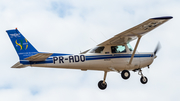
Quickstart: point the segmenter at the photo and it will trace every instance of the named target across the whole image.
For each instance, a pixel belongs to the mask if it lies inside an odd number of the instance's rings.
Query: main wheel
[[[102,90],[106,89],[107,85],[106,81],[104,84],[103,81],[104,80],[102,80],[98,82],[98,87]]]
[[[142,84],[146,84],[148,81],[148,79],[144,76],[143,75],[140,79],[140,80]]]
[[[127,79],[130,77],[130,72],[127,70],[123,70],[121,74],[121,77],[126,80]]]

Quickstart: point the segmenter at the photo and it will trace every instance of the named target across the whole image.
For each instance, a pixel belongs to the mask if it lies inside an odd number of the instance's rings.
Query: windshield
[[[129,43],[127,45],[130,51],[133,51],[133,49]]]
[[[95,47],[94,49],[90,50],[90,53],[102,53],[104,49],[104,47]]]

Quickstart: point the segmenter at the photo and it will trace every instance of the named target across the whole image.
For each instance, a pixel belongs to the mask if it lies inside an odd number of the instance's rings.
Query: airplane
[[[164,17],[159,17],[151,18],[142,23],[123,32],[118,34],[111,38],[97,45],[96,47],[80,53],[79,54],[75,54],[53,53],[49,53],[41,52],[37,51],[35,47],[21,34],[17,28],[9,30],[6,31],[19,57],[19,61],[10,68],[23,68],[28,66],[35,67],[41,67],[58,68],[75,69],[79,69],[83,71],[92,70],[104,71],[104,75],[103,80],[98,81],[98,87],[102,90],[106,89],[107,85],[106,80],[105,82],[106,78],[108,72],[113,71],[120,73],[122,78],[126,81],[130,76],[130,72],[128,71],[134,71],[134,72],[138,71],[138,74],[141,76],[140,81],[142,84],[146,84],[148,81],[147,77],[143,75],[142,71],[141,69],[146,67],[150,68],[149,67],[157,56],[156,54],[159,50],[159,46],[157,46],[154,52],[137,52],[137,48],[142,37],[142,36],[164,23],[173,18],[172,16],[162,16]],[[137,41],[134,49],[131,47],[129,43],[137,38]]]

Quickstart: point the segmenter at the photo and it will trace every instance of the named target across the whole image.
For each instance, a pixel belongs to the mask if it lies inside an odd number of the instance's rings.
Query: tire
[[[121,74],[121,77],[126,80],[130,77],[130,72],[127,70],[123,70]]]
[[[143,76],[140,78],[140,80],[142,84],[146,84],[148,81],[147,77]]]
[[[102,80],[98,82],[98,85],[99,89],[103,90],[106,89],[107,85],[106,81],[104,84],[103,81],[104,80]]]

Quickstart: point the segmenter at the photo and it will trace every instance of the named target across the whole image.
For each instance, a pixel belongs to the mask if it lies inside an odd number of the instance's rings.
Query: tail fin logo
[[[13,33],[15,34],[10,34],[10,36],[11,38],[16,37],[14,38],[20,37],[20,33]]]
[[[25,50],[28,48],[28,43],[27,39],[22,40],[24,39],[19,39],[15,41],[16,47],[17,52],[18,51]]]

